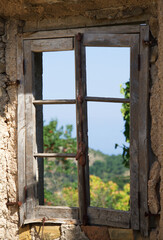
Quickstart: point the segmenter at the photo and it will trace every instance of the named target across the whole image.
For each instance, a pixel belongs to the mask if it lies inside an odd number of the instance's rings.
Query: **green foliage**
[[[90,167],[90,174],[93,175],[100,177],[104,182],[108,182],[106,181],[110,180],[118,184],[119,188],[122,189],[126,183],[129,183],[129,176],[124,176],[126,172],[126,168],[125,167],[122,163],[122,156],[120,155],[111,155],[111,156],[103,154],[98,151],[96,154],[98,154],[99,158],[101,158],[104,160],[102,161],[98,161],[100,160],[95,161]],[[92,150],[90,151],[94,151],[94,152],[96,151]]]
[[[62,192],[64,200],[65,200],[67,206],[79,207],[78,206],[78,190],[77,186],[75,187],[71,186],[69,187],[63,188]]]
[[[102,179],[96,176],[92,175],[90,175],[90,190],[91,206],[98,207],[108,208],[112,209],[128,211],[129,209],[129,201],[130,197],[129,194],[130,190],[130,186],[129,184],[125,184],[123,188],[123,190],[119,190],[118,185],[112,181],[104,182],[103,183]],[[77,187],[73,187],[69,186],[71,187],[64,187],[60,193],[56,192],[53,194],[46,190],[45,191],[46,198],[45,203],[48,205],[62,205],[77,207],[78,205],[78,191]]]
[[[109,156],[102,153],[98,151],[91,150],[96,157],[103,160],[95,161],[90,167],[90,185],[91,205],[93,206],[110,208],[122,210],[129,210],[129,186],[128,181],[129,179],[124,176],[126,170],[122,163],[122,158],[120,155],[116,156],[115,155]],[[45,205],[63,206],[78,207],[78,195],[77,172],[77,167],[76,160],[61,158],[44,158],[44,182],[45,186],[44,190],[45,198]],[[64,128],[63,126],[58,128],[57,120],[52,120],[48,125],[44,126],[44,152],[67,153],[72,153],[76,152],[77,144],[76,138],[72,138],[72,131],[73,129],[71,125],[68,125]],[[121,178],[118,176],[122,176]]]
[[[62,153],[60,152],[67,153],[71,153],[76,152],[76,138],[72,138],[72,134],[73,126],[71,125],[66,125],[66,129],[64,131],[64,127],[62,125],[58,130],[58,124],[57,120],[54,120],[49,122],[49,124],[44,126],[43,130],[44,142],[44,151],[47,152],[51,152]]]
[[[107,208],[119,210],[125,210],[125,211],[129,210],[129,194],[130,190],[129,186],[131,185],[127,184],[125,185],[123,191],[121,190],[119,190],[118,185],[112,181],[109,181],[105,183],[98,177],[93,175],[91,175],[90,178],[90,182],[91,206]]]
[[[44,182],[45,192],[44,190],[45,197],[45,201],[53,205],[66,205],[66,204],[63,198],[62,189],[65,187],[72,186],[77,188],[77,164],[73,160],[65,158],[44,158]],[[57,120],[52,120],[49,124],[44,126],[43,134],[44,138],[44,152],[67,153],[71,153],[76,152],[76,138],[72,138],[72,132],[73,128],[72,125],[67,125],[64,131],[64,126],[58,128],[58,124]]]
[[[130,125],[130,104],[128,103],[123,103],[122,105],[121,112],[123,116],[123,119],[125,123],[124,125],[124,129],[123,133],[125,137],[125,140],[128,144],[130,141],[129,135]],[[120,146],[117,144],[115,144],[115,148],[120,147],[122,147],[123,151],[122,155],[123,159],[123,162],[124,166],[129,168],[129,157],[130,159],[129,147],[124,144],[122,145],[124,146]],[[130,98],[130,83],[129,81],[125,83],[125,87],[124,88],[121,84],[120,89],[121,94],[123,94],[125,98]]]

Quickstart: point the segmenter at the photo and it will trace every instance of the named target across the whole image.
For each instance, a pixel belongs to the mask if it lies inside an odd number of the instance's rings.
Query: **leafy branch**
[[[124,129],[123,134],[124,134],[126,143],[129,143],[130,141],[129,131],[130,129],[130,104],[128,103],[123,103],[122,105],[121,112],[123,116],[123,119],[125,123],[124,125]],[[129,168],[129,157],[130,159],[129,147],[124,144],[121,147],[120,145],[116,143],[115,146],[115,148],[120,147],[123,149],[122,155],[123,161],[124,166]],[[130,98],[130,81],[126,82],[124,88],[121,84],[120,89],[121,94],[123,94],[125,98]]]

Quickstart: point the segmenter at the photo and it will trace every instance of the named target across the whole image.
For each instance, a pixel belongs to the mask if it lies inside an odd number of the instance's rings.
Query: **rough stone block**
[[[144,238],[141,234],[140,231],[133,231],[134,238],[130,240],[150,240],[148,238]]]
[[[158,233],[159,233],[158,229],[153,229],[150,234],[150,238],[148,239],[153,240],[157,240],[158,238]]]
[[[10,216],[8,220],[7,219],[6,230],[6,239],[3,240],[17,240],[18,238],[18,232],[14,230],[18,228],[17,227],[16,221],[14,224],[15,219],[19,216],[18,215],[15,211],[15,216],[12,216],[11,218],[11,214],[13,214],[13,211],[9,212],[9,214]]]
[[[160,86],[158,81],[155,81],[155,82],[151,89],[150,105],[150,109],[152,118],[151,135],[151,141],[152,149],[155,155],[158,156],[159,154],[159,135],[158,133],[160,132],[159,127],[159,122],[160,104]],[[158,160],[160,161],[159,158]]]
[[[5,43],[1,42],[0,43],[0,50],[5,49]]]
[[[44,230],[42,227],[43,226],[33,226],[32,229],[33,235],[38,237],[39,236],[40,238],[43,237],[43,239],[47,239],[51,240],[52,238],[52,240],[60,238],[61,233],[60,232],[60,227],[58,226],[44,226]],[[42,234],[42,229],[43,231],[43,236],[41,236]]]
[[[1,63],[0,61],[0,73],[5,73],[6,69],[5,63]]]
[[[156,65],[157,64],[151,64],[150,73],[152,81],[152,85],[153,84],[157,81],[158,81],[158,69]]]
[[[129,7],[131,8],[127,8],[123,9],[122,13],[119,15],[118,16],[122,18],[127,18],[135,16],[139,16],[139,15],[143,14],[144,10],[142,7],[136,7],[134,6],[133,8]]]
[[[31,240],[30,229],[29,225],[24,226],[26,227],[21,227],[19,230],[19,240]]]
[[[5,84],[3,84],[7,82],[7,80],[8,80],[6,75],[4,74],[0,74],[0,85],[1,87],[5,87]]]
[[[158,29],[159,27],[158,23],[158,19],[154,17],[151,17],[149,22],[150,28],[150,30],[154,38],[157,38],[158,36],[158,31],[159,33]]]
[[[1,21],[0,19],[0,35],[3,35],[5,30],[4,21]]]
[[[89,239],[90,240],[111,240],[109,236],[108,227],[104,227],[100,226],[102,227],[94,226],[82,226],[81,228],[82,230]]]
[[[158,57],[158,47],[156,46],[154,46],[151,50],[150,62],[153,63],[155,63]]]
[[[4,239],[5,233],[5,228],[4,227],[0,227],[0,239]],[[1,222],[1,218],[0,220]]]
[[[160,165],[158,161],[155,161],[152,165],[150,172],[150,174],[148,184],[148,201],[149,209],[152,214],[157,214],[160,208],[159,203],[159,201],[157,196],[156,185],[158,184],[160,177]]]
[[[0,59],[3,58],[4,58],[5,54],[5,50],[4,49],[0,49]]]
[[[109,228],[109,232],[110,238],[112,240],[132,240],[134,239],[133,230],[129,229],[123,229]]]
[[[71,225],[62,225],[61,228],[61,240],[90,240],[85,236],[84,232],[82,232],[80,227],[79,226]]]

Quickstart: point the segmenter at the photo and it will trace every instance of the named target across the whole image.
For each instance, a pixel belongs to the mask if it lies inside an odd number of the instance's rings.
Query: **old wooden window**
[[[18,139],[19,183],[19,200],[23,203],[20,209],[20,223],[41,222],[44,217],[47,222],[61,223],[70,221],[79,224],[104,225],[115,227],[130,228],[141,231],[144,235],[148,235],[148,217],[147,190],[148,168],[148,45],[144,43],[149,40],[149,31],[148,26],[142,25],[138,26],[125,26],[93,28],[43,32],[29,34],[25,34],[19,39],[18,46],[18,63],[21,67],[18,71],[18,77],[21,81],[18,98]],[[130,103],[130,206],[130,211],[121,211],[95,207],[90,206],[89,169],[87,125],[87,102]],[[86,72],[86,47],[126,47],[130,48],[130,99],[111,97],[91,96],[87,95]],[[68,207],[44,206],[43,171],[43,157],[65,157],[77,158],[78,166],[78,185],[79,207]],[[57,153],[59,152],[47,153],[43,152],[43,126],[42,107],[48,104],[57,105],[70,104],[76,106],[77,138],[77,147],[76,152],[68,153]],[[71,50],[75,52],[76,90],[76,96],[72,99],[54,99],[42,99],[42,53],[50,51],[66,51]]]

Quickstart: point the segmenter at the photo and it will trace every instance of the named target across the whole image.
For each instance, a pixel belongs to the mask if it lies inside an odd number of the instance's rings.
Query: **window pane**
[[[78,190],[77,185],[78,187],[77,178],[77,164],[76,160],[67,159],[61,158],[54,159],[50,158],[45,158],[44,163],[44,199],[45,205],[62,206],[77,207],[78,205]]]
[[[43,152],[54,153],[76,153],[76,105],[46,105],[42,106],[36,106],[37,111],[36,126],[37,144],[38,152],[40,152],[45,151]],[[43,108],[43,115],[42,117],[41,114],[41,108]],[[43,132],[40,131],[42,131],[41,126],[41,121],[42,121],[43,128]],[[41,135],[43,138],[43,143],[40,139]],[[43,144],[42,150],[41,149],[41,144]],[[44,121],[41,120],[41,116],[43,120]]]
[[[124,114],[124,107],[126,107],[128,112],[128,118],[129,116],[129,104],[124,105],[117,103],[92,103],[88,103],[88,132],[89,150],[90,186],[91,206],[108,208],[120,210],[129,210],[129,192],[130,187],[129,183],[130,175],[129,168],[125,167],[124,160],[122,156],[124,150],[126,150],[128,160],[125,160],[127,164],[129,160],[128,152],[129,154],[129,120],[126,124],[126,128],[124,127],[125,121],[123,119],[122,111]],[[125,135],[127,136],[124,136],[124,130],[126,130]]]
[[[86,61],[87,83],[87,96],[106,97],[111,97],[124,98],[124,95],[120,91],[120,85],[124,86],[126,82],[130,80],[130,48],[114,47],[86,47]]]
[[[77,162],[75,159],[61,158],[44,158],[44,203],[45,205],[58,206],[62,206],[77,207],[78,205],[78,193]],[[38,158],[38,161],[41,161],[41,158]]]
[[[44,52],[43,55],[43,99],[74,99],[75,97],[75,70],[74,55],[74,51],[59,51],[57,52]]]

